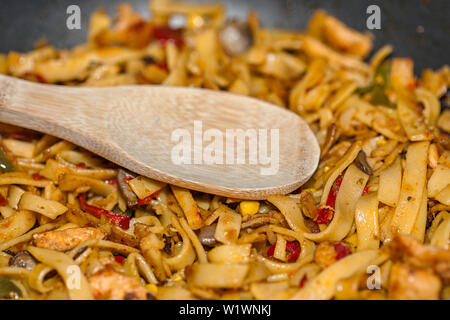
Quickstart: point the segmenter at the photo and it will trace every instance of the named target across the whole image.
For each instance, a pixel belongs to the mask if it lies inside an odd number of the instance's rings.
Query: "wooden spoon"
[[[91,87],[74,87],[40,84],[0,75],[0,121],[46,133],[67,140],[134,172],[156,180],[199,191],[237,198],[254,199],[265,199],[268,195],[289,193],[307,181],[312,175],[318,165],[320,150],[317,140],[305,121],[290,111],[253,98],[222,92],[182,87],[144,86],[126,86],[95,88]],[[227,130],[244,129],[250,135],[244,148],[232,153],[231,143],[226,143]],[[186,147],[182,164],[178,156],[182,140],[186,143],[181,146]],[[204,153],[214,141],[217,153]],[[211,141],[202,140],[202,133],[212,135]],[[238,154],[246,156],[240,165],[236,163]],[[266,146],[272,158],[262,158]],[[197,158],[191,157],[191,164],[184,164],[195,151]],[[250,163],[250,159],[257,159],[256,163]],[[264,144],[264,132],[268,134]],[[278,128],[279,140],[275,136]],[[198,131],[200,123],[203,130]]]

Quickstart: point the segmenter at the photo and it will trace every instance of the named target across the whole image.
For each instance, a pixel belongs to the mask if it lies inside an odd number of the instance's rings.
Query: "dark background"
[[[350,26],[359,30],[366,30],[366,8],[373,3],[381,7],[381,30],[371,30],[375,38],[375,49],[386,43],[394,45],[394,56],[411,56],[415,62],[416,73],[425,67],[438,68],[448,62],[450,27],[450,0],[286,0],[221,0],[227,5],[227,15],[244,19],[250,9],[258,11],[263,26],[293,29],[304,29],[315,8],[322,8],[333,14]],[[99,7],[105,7],[110,14],[114,14],[118,3],[128,2],[145,16],[149,17],[147,0],[0,0],[0,51],[5,53],[11,50],[24,51],[32,49],[36,41],[44,37],[52,44],[59,48],[69,48],[84,41],[86,34],[89,17],[93,11]],[[82,30],[67,30],[66,25],[66,8],[72,4],[76,4],[81,8]],[[423,33],[418,32],[418,26],[422,26]],[[212,2],[203,0],[195,0],[199,2]]]

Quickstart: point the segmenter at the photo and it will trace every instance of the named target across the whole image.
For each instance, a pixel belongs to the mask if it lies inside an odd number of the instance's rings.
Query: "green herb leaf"
[[[386,59],[375,71],[373,84],[363,88],[359,88],[356,92],[360,95],[370,94],[370,103],[377,105],[383,105],[391,108],[395,108],[397,106],[391,102],[385,93],[385,89],[388,87],[389,83],[390,61]]]
[[[127,216],[131,218],[133,213],[132,210],[131,211],[128,207],[127,210],[125,212],[120,209],[118,205],[116,205],[112,211],[113,212],[121,214]]]
[[[22,296],[22,292],[21,291],[13,282],[8,279],[4,277],[0,276],[0,299],[10,299],[12,295],[16,295],[20,297]]]
[[[10,162],[2,148],[0,148],[0,167],[1,171],[6,172],[11,172],[15,171],[15,169],[12,163]]]

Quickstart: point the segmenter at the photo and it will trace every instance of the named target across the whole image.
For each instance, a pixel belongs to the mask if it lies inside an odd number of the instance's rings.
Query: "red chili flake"
[[[124,264],[123,263],[125,259],[124,257],[120,255],[116,255],[114,258],[116,259],[114,260],[120,264]]]
[[[171,28],[168,26],[161,26],[159,27],[154,27],[153,32],[153,34],[155,38],[161,45],[165,45],[168,41],[174,43],[177,47],[181,47],[184,45],[183,34],[182,36],[183,30],[182,28],[175,29]]]
[[[158,192],[156,192],[152,194],[145,198],[141,200],[139,200],[138,204],[141,205],[145,205],[147,204],[160,193]]]
[[[45,178],[38,173],[33,173],[32,175],[32,179],[38,181],[42,180]]]
[[[343,244],[340,242],[339,242],[334,245],[334,246],[336,253],[336,260],[339,260],[350,254],[351,254],[351,250],[348,246]]]
[[[117,179],[109,179],[105,180],[105,183],[115,186],[117,186],[118,182],[117,183]]]
[[[304,275],[301,280],[299,284],[299,288],[303,288],[307,280],[307,276],[305,275]]]
[[[87,212],[99,219],[100,219],[102,215],[106,216],[112,224],[118,226],[123,229],[129,229],[130,218],[127,216],[100,208],[95,206],[89,205],[86,201],[85,194],[79,194],[79,198],[82,210]]]
[[[86,168],[86,164],[83,162],[78,162],[77,164],[76,162],[76,167],[79,168]]]
[[[288,241],[286,245],[286,247],[288,262],[290,262],[294,261],[298,258],[300,251],[300,245],[298,241]]]
[[[130,182],[128,181],[135,179],[131,176],[126,176],[123,178],[123,182],[126,183]]]
[[[161,69],[165,71],[168,71],[168,67],[166,63],[155,63],[156,66]]]
[[[318,215],[315,221],[319,224],[329,224],[333,218],[334,216],[334,209],[328,207],[318,208]]]
[[[363,190],[362,195],[367,194],[369,192],[370,188],[370,186],[366,186]]]
[[[286,244],[287,258],[289,262],[295,261],[298,257],[300,252],[300,245],[298,241],[288,241]],[[273,257],[276,244],[273,244],[267,249],[266,256],[271,257]]]
[[[7,201],[5,197],[0,194],[0,206],[5,206],[7,203]]]

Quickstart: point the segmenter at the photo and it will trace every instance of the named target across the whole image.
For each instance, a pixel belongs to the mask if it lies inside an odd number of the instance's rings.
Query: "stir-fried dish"
[[[290,194],[269,196],[265,201],[245,201],[192,191],[139,176],[104,160],[69,142],[28,130],[6,125],[1,125],[0,182],[0,297],[7,299],[448,299],[450,295],[450,110],[445,108],[450,72],[448,65],[436,71],[426,69],[416,79],[411,58],[389,58],[392,49],[388,44],[366,59],[372,49],[372,35],[357,32],[323,11],[316,11],[305,32],[263,28],[256,14],[251,12],[246,21],[226,20],[223,6],[219,4],[193,4],[156,0],[150,2],[151,20],[145,20],[127,4],[120,5],[115,20],[100,9],[92,15],[86,43],[69,50],[60,50],[41,40],[30,53],[11,52],[0,56],[0,72],[32,81],[71,86],[103,86],[141,84],[200,87],[256,97],[292,110],[308,122],[321,145],[321,161],[313,177],[303,186]]]

